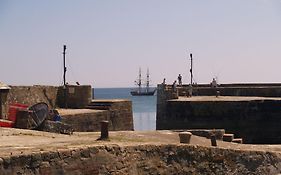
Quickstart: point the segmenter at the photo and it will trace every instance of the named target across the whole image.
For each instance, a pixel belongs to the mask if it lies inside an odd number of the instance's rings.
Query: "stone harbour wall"
[[[237,137],[243,138],[243,143],[266,144],[274,144],[281,143],[281,138],[280,134],[281,130],[279,124],[281,121],[281,100],[253,100],[251,101],[200,101],[168,101],[166,112],[166,118],[162,118],[157,121],[157,129],[199,129],[206,128],[204,129],[222,128],[226,130],[226,132],[233,133]]]
[[[271,83],[265,84],[260,83],[262,84],[221,84],[217,86],[219,87],[213,88],[212,88],[210,84],[203,84],[193,85],[193,95],[200,96],[212,96],[216,95],[216,92],[219,91],[220,95],[225,96],[249,96],[270,97],[281,97],[281,84],[276,83],[276,84]],[[188,91],[189,86],[185,85],[177,88],[180,96],[185,96]]]
[[[48,152],[43,151],[25,155],[24,154],[0,158],[0,171],[2,175],[20,174],[33,175],[42,174],[46,175],[57,174],[65,174],[70,175],[79,174],[92,175],[105,174],[122,175],[126,174],[130,175],[157,174],[200,174],[204,175],[231,174],[238,175],[243,174],[268,175],[281,173],[281,154],[270,152],[248,151],[234,150],[186,145],[163,145],[159,146],[155,145],[125,146],[111,145],[109,146],[92,146],[80,148],[66,149],[61,149],[56,151]]]
[[[57,95],[58,87],[52,86],[42,86],[36,85],[34,86],[11,86],[11,88],[8,94],[7,101],[6,105],[4,106],[6,111],[8,111],[9,105],[10,104],[18,103],[28,105],[30,106],[40,102],[42,102],[46,103],[49,107],[50,108],[55,108],[56,106]]]
[[[272,144],[281,143],[281,138],[279,134],[281,130],[278,124],[281,122],[281,103],[280,99],[273,98],[277,100],[266,100],[234,101],[223,102],[203,101],[194,102],[186,101],[178,101],[172,99],[177,99],[181,96],[186,96],[188,90],[186,86],[181,87],[179,86],[175,93],[170,85],[164,85],[158,85],[157,94],[157,106],[156,129],[211,129],[218,128],[225,129],[227,132],[234,133],[236,137],[242,137],[245,143],[263,143]],[[229,85],[221,85],[217,88],[220,92],[220,95],[235,96],[256,96],[277,97],[281,96],[281,84],[239,84],[233,85]],[[199,96],[203,95],[208,96],[210,95],[215,96],[216,89],[212,88],[208,85],[196,85],[193,92]]]
[[[64,108],[64,107],[71,108],[84,108],[91,102],[92,98],[92,87],[89,85],[67,85],[65,89],[62,85],[58,89],[58,98],[57,102],[58,106]]]
[[[116,131],[125,130],[134,130],[133,119],[132,105],[132,101],[128,100],[118,100],[114,102],[113,102],[110,108],[109,107],[110,116],[110,120],[109,120],[112,124],[112,130]]]
[[[62,122],[66,123],[73,127],[74,131],[81,132],[89,132],[100,131],[100,122],[103,120],[107,120],[109,123],[109,130],[112,131],[130,130],[134,130],[133,121],[132,106],[132,102],[129,100],[92,100],[98,103],[102,103],[102,105],[106,104],[106,110],[98,110],[94,109],[92,112],[72,114],[62,115]]]
[[[39,85],[35,85],[33,86],[11,86],[11,90],[9,91],[7,100],[8,104],[17,103],[25,104],[28,105],[32,105],[40,102],[44,102],[47,103],[50,108],[54,108],[58,106],[63,106],[65,101],[64,96],[64,91],[63,87],[49,86]],[[67,88],[67,102],[68,108],[84,108],[91,102],[92,94],[92,90],[90,85],[68,85]]]

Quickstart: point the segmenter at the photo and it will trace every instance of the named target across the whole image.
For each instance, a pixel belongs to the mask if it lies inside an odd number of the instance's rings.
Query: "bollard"
[[[211,145],[213,146],[217,146],[216,137],[213,133],[210,137],[211,139]]]
[[[108,121],[104,120],[100,122],[101,126],[101,135],[99,139],[100,140],[108,140],[109,136],[108,131]]]
[[[181,132],[179,133],[180,143],[185,143],[189,144],[190,142],[190,141],[192,134],[191,132]]]
[[[216,92],[216,97],[219,97],[220,95],[220,91],[218,89]]]

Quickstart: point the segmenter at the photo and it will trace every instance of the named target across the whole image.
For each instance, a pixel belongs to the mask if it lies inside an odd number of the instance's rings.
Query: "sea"
[[[134,88],[94,88],[93,90],[94,98],[97,99],[130,99],[132,102],[133,118],[134,126],[134,130],[137,131],[145,131],[156,130],[156,99],[157,101],[156,92],[154,96],[131,96],[130,91]]]

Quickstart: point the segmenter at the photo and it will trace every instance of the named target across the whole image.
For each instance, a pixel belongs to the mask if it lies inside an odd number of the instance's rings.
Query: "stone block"
[[[192,134],[191,132],[181,132],[179,133],[180,143],[185,143],[189,144],[190,142],[190,141]]]
[[[73,132],[73,130],[71,126],[67,124],[60,122],[55,121],[45,120],[42,124],[38,129],[42,131],[58,133],[63,134],[72,134]]]

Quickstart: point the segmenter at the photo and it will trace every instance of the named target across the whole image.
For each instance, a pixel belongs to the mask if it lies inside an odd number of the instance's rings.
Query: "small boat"
[[[135,82],[138,87],[137,89],[133,90],[130,92],[132,96],[153,96],[156,90],[156,88],[150,88],[150,83],[149,74],[149,70],[147,70],[147,75],[146,84],[145,82],[146,86],[147,87],[142,87],[142,86],[141,69],[140,67],[139,72],[139,76],[137,80]]]

